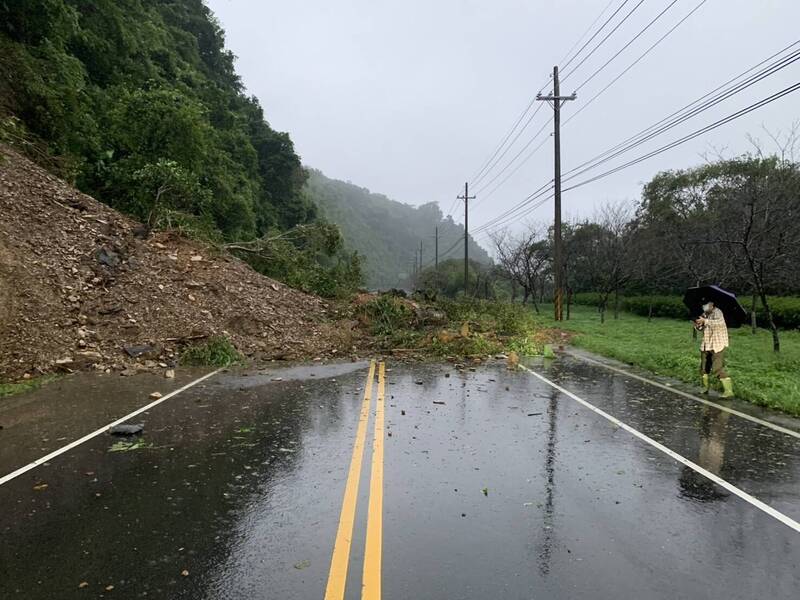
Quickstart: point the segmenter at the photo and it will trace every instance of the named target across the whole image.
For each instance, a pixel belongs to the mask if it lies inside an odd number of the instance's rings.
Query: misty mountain
[[[364,257],[364,282],[370,288],[387,288],[401,285],[412,271],[415,253],[423,242],[423,267],[434,264],[435,228],[439,229],[439,260],[463,256],[463,226],[454,222],[449,216],[445,219],[437,203],[432,202],[416,207],[399,202],[351,183],[328,178],[318,170],[310,169],[305,189],[309,197],[317,206],[321,217],[339,226],[349,249],[356,251]],[[469,259],[491,264],[490,255],[470,237]]]

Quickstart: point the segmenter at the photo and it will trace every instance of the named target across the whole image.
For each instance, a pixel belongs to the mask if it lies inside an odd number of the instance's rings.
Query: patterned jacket
[[[710,314],[706,316],[700,328],[703,332],[703,339],[700,349],[702,351],[707,351],[720,352],[729,346],[729,340],[727,326],[722,311],[715,307]]]

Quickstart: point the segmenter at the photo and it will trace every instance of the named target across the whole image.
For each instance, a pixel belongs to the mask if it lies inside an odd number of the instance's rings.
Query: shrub
[[[183,351],[180,356],[180,363],[184,365],[195,366],[207,366],[224,367],[242,361],[242,356],[228,338],[224,336],[214,336],[204,342],[190,346]]]
[[[796,297],[774,297],[768,299],[773,315],[777,327],[784,329],[795,329],[800,328],[800,298]],[[767,318],[765,312],[759,301],[757,308],[757,321],[760,326],[767,327]]]
[[[410,326],[415,317],[413,310],[401,298],[385,294],[377,297],[366,304],[361,309],[369,322],[371,331],[377,335],[393,335]]]
[[[620,298],[620,309],[642,316],[647,316],[652,306],[652,316],[688,320],[688,312],[680,296],[651,295],[653,296],[628,296]],[[776,325],[782,329],[795,329],[800,328],[800,297],[783,297],[777,296],[768,298]],[[599,307],[601,300],[600,293],[589,292],[573,294],[573,304]],[[766,314],[759,300],[756,309],[758,326],[767,327],[767,319]],[[744,297],[740,297],[740,302],[748,313],[751,308],[751,302]],[[609,298],[609,309],[612,305],[613,298]]]
[[[257,271],[303,291],[326,297],[346,297],[357,290],[362,280],[362,260],[358,254],[346,251],[339,228],[332,224],[319,222],[313,224],[301,225],[282,233],[275,231],[261,239],[224,245],[245,260]]]
[[[652,308],[652,317],[659,317],[680,319],[687,320],[689,316],[688,310],[679,297],[675,296],[636,296],[632,297],[626,297],[621,299],[621,308],[632,313],[643,316],[648,316]]]

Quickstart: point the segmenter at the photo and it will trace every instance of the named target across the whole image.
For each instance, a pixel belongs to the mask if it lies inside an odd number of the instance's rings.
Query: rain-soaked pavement
[[[525,371],[509,371],[501,361],[461,372],[448,365],[410,365],[386,363],[382,558],[383,599],[794,598],[800,596],[800,533]],[[369,365],[349,363],[213,376],[133,419],[146,425],[139,449],[109,452],[117,440],[104,433],[0,486],[0,598],[48,599],[95,598],[205,599],[318,599],[324,598]],[[553,361],[531,363],[533,370],[792,519],[800,521],[800,438],[565,355]],[[171,384],[145,378],[65,379],[32,396],[0,402],[0,477],[148,402],[149,392],[175,390],[199,375],[187,373]],[[374,422],[370,417],[345,592],[348,599],[361,597]],[[373,388],[370,414],[375,412],[376,392]]]

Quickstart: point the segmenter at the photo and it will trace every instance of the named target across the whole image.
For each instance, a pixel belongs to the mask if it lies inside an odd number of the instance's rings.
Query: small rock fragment
[[[111,435],[127,436],[140,434],[143,430],[143,424],[121,424],[113,426],[108,430]]]

